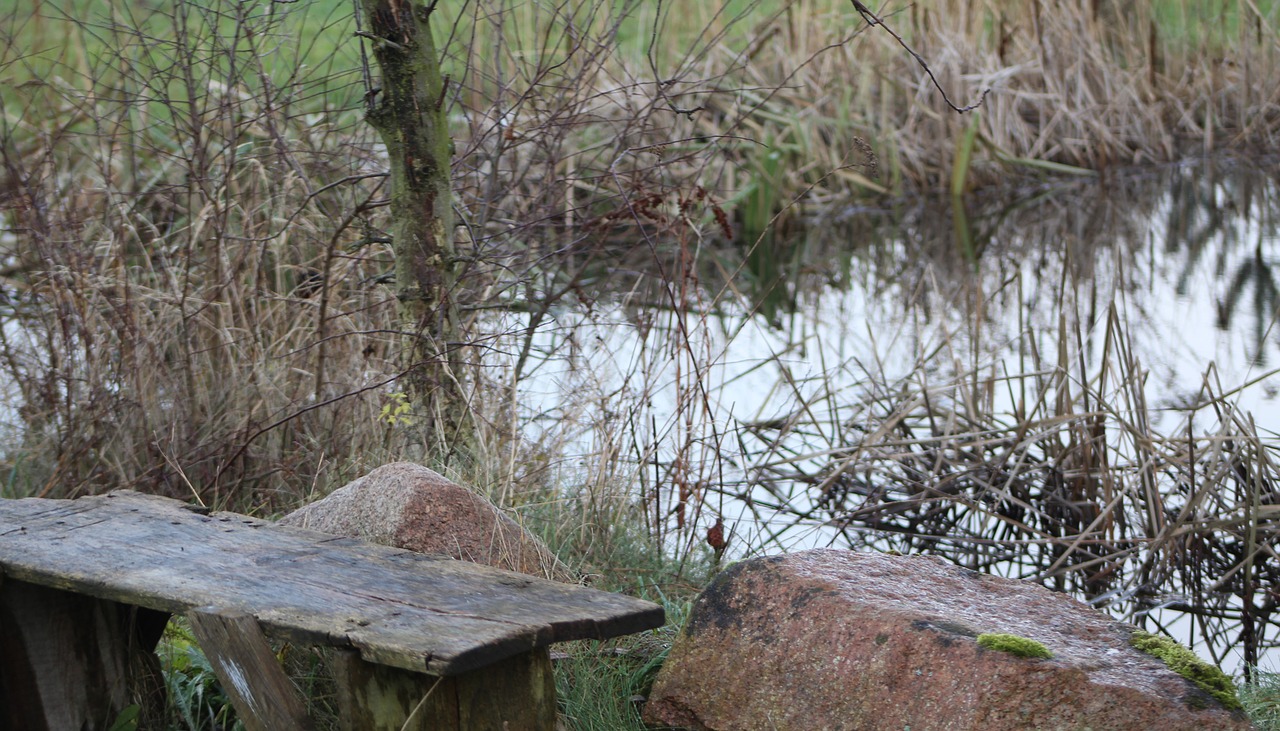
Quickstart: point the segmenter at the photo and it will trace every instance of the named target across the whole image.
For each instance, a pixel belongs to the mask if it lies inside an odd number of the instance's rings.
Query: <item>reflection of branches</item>
[[[1241,263],[1228,289],[1226,300],[1218,302],[1217,327],[1225,331],[1230,329],[1231,320],[1237,305],[1247,286],[1253,284],[1253,292],[1255,343],[1256,352],[1253,361],[1255,365],[1262,366],[1266,364],[1265,342],[1267,332],[1275,314],[1278,290],[1270,265],[1256,255]]]
[[[1165,251],[1172,253],[1184,247],[1188,253],[1174,291],[1185,296],[1192,275],[1211,241],[1224,229],[1226,218],[1216,204],[1214,193],[1219,183],[1211,178],[1205,179],[1198,170],[1187,176],[1175,176],[1169,194],[1170,199],[1169,214],[1166,225]],[[1203,223],[1198,221],[1203,213]]]

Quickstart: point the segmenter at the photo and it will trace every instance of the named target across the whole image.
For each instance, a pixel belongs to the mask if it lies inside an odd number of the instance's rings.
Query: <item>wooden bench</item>
[[[145,694],[162,687],[154,649],[171,614],[185,615],[247,729],[271,731],[313,728],[300,695],[285,674],[266,637],[332,648],[342,728],[360,731],[450,729],[551,731],[555,726],[556,702],[548,646],[558,641],[607,638],[662,626],[663,608],[638,599],[464,562],[283,526],[237,514],[207,511],[172,500],[123,491],[75,500],[0,500],[0,730],[106,729]]]

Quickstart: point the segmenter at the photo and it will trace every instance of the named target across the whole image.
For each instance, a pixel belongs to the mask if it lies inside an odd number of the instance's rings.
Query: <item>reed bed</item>
[[[550,180],[575,192],[569,199],[598,210],[610,196],[591,204],[590,191],[619,194],[620,180],[660,193],[669,207],[675,202],[670,191],[627,176],[658,161],[682,191],[698,185],[727,209],[736,210],[747,241],[756,239],[778,212],[790,206],[943,189],[957,194],[999,182],[1057,173],[1089,175],[1117,167],[1227,150],[1272,149],[1280,120],[1272,77],[1277,61],[1275,7],[1253,3],[1020,3],[948,0],[876,9],[885,26],[870,26],[847,2],[812,0],[804,2],[727,4],[688,14],[669,5],[622,7],[618,15],[584,21],[610,27],[620,52],[590,75],[589,87],[552,102],[512,94],[510,80],[548,78],[533,62],[494,52],[468,55],[466,65],[472,74],[465,107],[481,109],[506,96],[497,112],[518,108],[519,135],[495,124],[495,111],[476,116],[489,124],[467,128],[470,145],[502,149],[528,165],[534,192]],[[549,167],[560,156],[535,148],[546,137],[529,131],[547,127],[566,131],[570,162]],[[545,15],[525,20],[549,33],[574,24]],[[471,28],[509,11],[477,6]],[[944,93],[959,105],[982,102],[966,115],[949,109]],[[928,71],[900,44],[895,32],[920,55]]]

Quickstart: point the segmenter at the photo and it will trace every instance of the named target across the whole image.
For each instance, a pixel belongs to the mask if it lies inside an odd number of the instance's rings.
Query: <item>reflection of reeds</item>
[[[1197,261],[1223,262],[1217,283],[1228,288],[1239,262],[1255,260],[1259,243],[1228,234],[1248,209],[1261,241],[1274,242],[1275,183],[1253,171],[1210,165],[1172,168],[1142,184],[1120,175],[1103,184],[1075,183],[1021,192],[1011,200],[976,195],[966,201],[971,253],[958,250],[957,220],[924,205],[884,215],[831,213],[784,247],[804,255],[777,263],[794,299],[771,323],[795,336],[754,367],[776,373],[774,410],[725,423],[705,402],[731,398],[715,374],[724,355],[715,327],[751,328],[732,313],[759,307],[767,292],[753,291],[748,276],[721,277],[748,265],[748,251],[704,248],[698,282],[708,293],[656,311],[638,284],[632,316],[644,319],[651,349],[632,377],[638,398],[613,401],[623,411],[662,395],[664,360],[686,357],[675,415],[630,434],[644,458],[645,504],[656,532],[664,517],[685,516],[678,530],[667,520],[674,544],[687,548],[718,518],[736,531],[732,550],[782,550],[822,538],[849,547],[933,552],[978,569],[1027,578],[1082,596],[1138,622],[1160,625],[1180,616],[1194,618],[1199,648],[1222,660],[1230,647],[1251,656],[1277,643],[1275,543],[1280,539],[1273,437],[1233,405],[1241,382],[1223,384],[1209,367],[1198,392],[1173,392],[1134,335],[1163,303],[1125,294],[1149,287],[1150,267],[1161,267],[1170,284],[1188,280]],[[872,337],[910,339],[908,362],[879,363],[879,352],[819,342],[813,329],[833,324],[810,310],[816,293],[852,279],[903,316],[900,333],[875,332]],[[950,334],[913,337],[919,319]],[[747,518],[733,525],[738,504],[748,506]],[[1178,226],[1167,224],[1167,211],[1177,211]],[[808,360],[809,377],[795,373]]]

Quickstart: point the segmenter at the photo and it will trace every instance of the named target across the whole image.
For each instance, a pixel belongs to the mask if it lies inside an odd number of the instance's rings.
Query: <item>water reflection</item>
[[[582,452],[626,449],[653,529],[678,547],[695,546],[718,519],[730,528],[731,555],[825,545],[938,553],[972,568],[1040,581],[1139,622],[1159,623],[1195,615],[1198,649],[1220,662],[1252,661],[1276,643],[1280,569],[1273,557],[1272,509],[1280,515],[1280,475],[1272,468],[1276,350],[1277,185],[1271,171],[1222,162],[1118,175],[1096,182],[1052,183],[955,205],[919,203],[886,211],[830,211],[809,221],[800,237],[761,239],[754,249],[707,247],[674,251],[676,281],[656,281],[647,248],[613,256],[589,312],[564,312],[534,335],[541,367],[521,385],[521,404],[561,428],[579,422]]]
[[[1034,344],[1043,356],[1056,351],[1056,336],[1078,324],[1086,337],[1098,334],[1107,305],[1115,302],[1124,309],[1124,326],[1138,356],[1155,379],[1149,392],[1161,407],[1180,407],[1200,386],[1211,363],[1224,386],[1240,385],[1262,375],[1280,347],[1280,331],[1276,330],[1276,183],[1267,169],[1221,163],[1178,167],[1091,183],[1077,183],[1035,190],[1005,200],[967,201],[962,209],[927,203],[884,213],[860,211],[821,218],[810,235],[820,239],[826,252],[848,248],[848,242],[866,242],[857,253],[865,278],[840,292],[811,281],[796,285],[822,298],[866,296],[888,301],[931,325],[944,325],[959,338],[952,343],[973,362],[1019,358]],[[1241,406],[1259,409],[1274,394],[1265,388],[1245,393]],[[892,317],[875,324],[893,328]],[[802,307],[790,316],[809,317]]]

